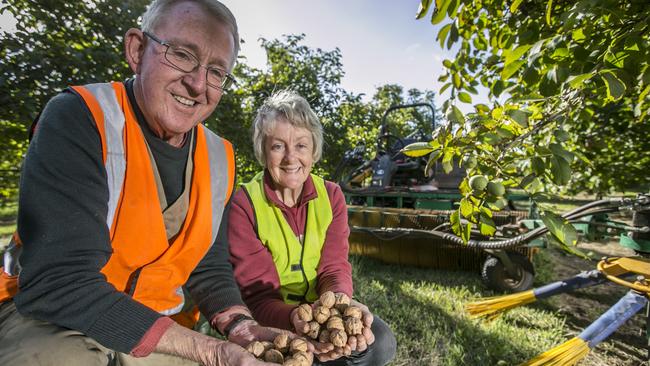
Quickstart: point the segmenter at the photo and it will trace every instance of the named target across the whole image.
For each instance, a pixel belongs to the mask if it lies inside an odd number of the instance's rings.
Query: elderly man
[[[20,193],[18,230],[6,255],[0,283],[0,365],[180,365],[200,363],[207,365],[266,365],[239,347],[254,339],[272,339],[277,331],[257,325],[242,301],[228,259],[226,220],[235,178],[233,147],[199,123],[208,118],[233,80],[231,73],[239,47],[236,21],[230,11],[216,0],[155,0],[142,17],[142,29],[129,29],[125,36],[125,56],[136,77],[127,81],[71,87],[51,100],[42,113],[24,163]],[[213,327],[237,344],[208,337],[190,329],[201,312]]]

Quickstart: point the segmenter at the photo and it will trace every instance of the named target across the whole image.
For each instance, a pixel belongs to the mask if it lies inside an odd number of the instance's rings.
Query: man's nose
[[[188,73],[183,77],[183,81],[191,90],[192,94],[199,95],[205,93],[208,87],[207,82],[207,69],[202,66],[197,66],[194,70]]]

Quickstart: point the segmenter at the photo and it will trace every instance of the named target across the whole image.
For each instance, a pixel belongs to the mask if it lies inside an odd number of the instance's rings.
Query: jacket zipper
[[[304,280],[307,286],[305,291],[303,295],[303,298],[306,302],[306,298],[310,288],[310,285],[305,272],[303,262],[304,254],[305,250],[305,246],[307,242],[306,238],[307,230],[307,225],[309,217],[309,204],[311,203],[308,203],[307,212],[307,216],[305,222],[305,230],[304,228],[305,233],[303,237],[303,242],[301,246],[301,250],[300,261],[301,272],[303,276],[303,280]]]

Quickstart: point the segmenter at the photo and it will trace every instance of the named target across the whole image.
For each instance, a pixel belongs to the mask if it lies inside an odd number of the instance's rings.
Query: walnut
[[[314,309],[314,318],[318,323],[322,324],[327,321],[330,317],[330,313],[329,308],[328,308],[324,306],[320,306]]]
[[[284,361],[284,357],[280,351],[276,349],[272,349],[267,351],[264,353],[264,360],[267,362],[282,364]]]
[[[314,339],[318,338],[318,334],[320,330],[320,324],[316,321],[312,321],[308,323],[310,329],[309,330],[307,333],[307,334],[310,338]]]
[[[322,305],[328,308],[332,308],[335,304],[336,300],[335,294],[331,291],[327,291],[322,294],[321,293],[320,299],[319,299]]]
[[[347,317],[344,322],[345,330],[348,335],[357,335],[362,333],[363,324],[362,324],[361,320],[355,317]]]
[[[283,353],[288,351],[289,347],[289,338],[287,334],[279,334],[274,340],[274,345],[277,350]]]
[[[302,364],[300,360],[293,358],[288,358],[284,360],[283,366],[302,366]]]
[[[331,331],[330,332],[334,329],[338,329],[339,330],[344,331],[344,325],[342,319],[339,317],[333,317],[328,320],[326,328]]]
[[[262,344],[264,348],[264,352],[268,351],[269,350],[274,348],[274,346],[273,342],[267,341],[261,341],[260,343]]]
[[[339,347],[344,347],[347,342],[347,338],[348,338],[344,330],[334,329],[330,331],[330,339],[332,343],[334,346]]]
[[[342,313],[344,312],[346,308],[350,305],[350,298],[344,293],[336,293],[335,298],[336,298],[335,303],[335,307]]]
[[[261,342],[257,341],[250,342],[247,347],[245,349],[256,357],[259,357],[266,351],[264,346]]]
[[[300,366],[311,366],[313,362],[313,357],[310,353],[299,351],[292,355],[293,359],[294,359],[298,361]]]
[[[334,316],[338,316],[341,317],[341,313],[334,307],[333,306],[330,310],[330,317]]]
[[[329,330],[325,329],[323,329],[318,337],[318,341],[322,343],[329,343],[331,342],[330,338],[330,334]]]
[[[293,354],[300,351],[305,352],[309,351],[308,350],[308,345],[306,340],[300,338],[296,338],[291,341],[289,348],[289,353]]]
[[[299,306],[297,311],[298,313],[299,318],[303,321],[308,322],[312,320],[313,318],[313,314],[311,305],[307,304],[303,304]]]
[[[344,314],[345,317],[353,317],[359,319],[363,318],[362,317],[362,312],[360,308],[355,306],[350,306],[345,309]]]

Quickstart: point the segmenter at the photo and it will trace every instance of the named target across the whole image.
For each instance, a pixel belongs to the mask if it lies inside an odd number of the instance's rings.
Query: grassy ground
[[[464,304],[473,299],[487,294],[477,274],[413,268],[382,264],[365,258],[355,256],[352,260],[354,269],[355,289],[358,298],[365,303],[379,316],[390,324],[398,339],[398,355],[392,365],[516,365],[564,340],[564,320],[550,311],[527,307],[515,310],[500,319],[487,323],[469,319],[464,310]]]
[[[392,365],[517,365],[573,337],[615,302],[626,291],[618,289],[609,290],[602,299],[596,290],[588,293],[582,290],[575,294],[562,296],[516,309],[491,322],[470,319],[463,310],[466,303],[478,297],[495,295],[484,287],[476,273],[456,272],[388,265],[367,258],[352,257],[356,296],[392,327],[398,339],[398,354]],[[630,338],[628,334],[606,342],[597,348],[579,365],[590,366],[639,365],[642,358],[643,339],[638,339],[629,345]],[[537,273],[536,286],[552,280],[557,280],[560,273],[554,273],[558,256],[562,259],[564,255],[550,250],[539,254],[535,261]],[[638,314],[636,321],[622,328],[625,332],[635,334],[643,327]],[[573,263],[563,269],[574,274],[579,272]],[[584,262],[585,269],[591,268],[591,263]],[[569,277],[563,273],[559,278]]]

